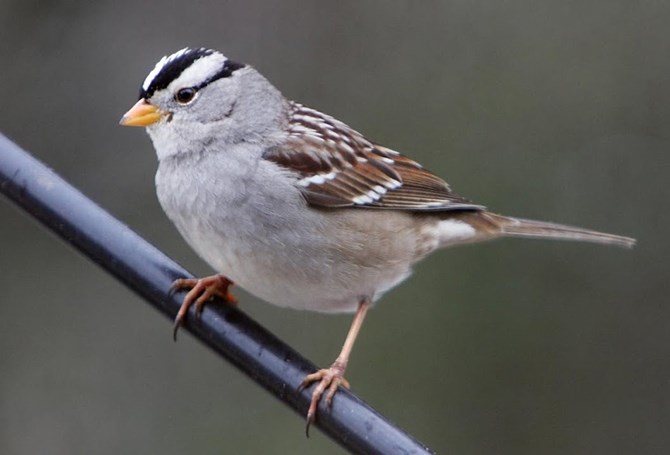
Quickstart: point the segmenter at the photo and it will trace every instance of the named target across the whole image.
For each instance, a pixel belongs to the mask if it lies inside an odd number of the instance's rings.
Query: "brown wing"
[[[356,207],[398,209],[421,211],[428,210],[480,210],[484,208],[452,192],[446,182],[426,170],[418,163],[390,149],[372,143],[355,130],[327,115],[294,103],[290,117],[289,136],[285,143],[266,152],[264,158],[298,173],[298,183],[307,201],[311,204],[324,207]]]

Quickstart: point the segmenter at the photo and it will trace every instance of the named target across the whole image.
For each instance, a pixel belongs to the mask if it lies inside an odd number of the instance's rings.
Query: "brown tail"
[[[518,237],[551,239],[590,242],[618,246],[628,248],[632,248],[637,241],[633,238],[605,233],[585,229],[576,227],[553,223],[516,218],[503,216],[490,213],[486,213],[498,227],[499,233],[503,236]]]

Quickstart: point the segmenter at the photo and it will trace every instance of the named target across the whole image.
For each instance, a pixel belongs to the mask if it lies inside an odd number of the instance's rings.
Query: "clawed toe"
[[[318,383],[312,393],[311,399],[306,418],[306,436],[309,437],[309,429],[311,424],[315,421],[317,409],[322,396],[327,391],[325,399],[326,405],[329,409],[333,399],[340,385],[345,388],[349,389],[349,383],[344,377],[345,371],[353,345],[359,332],[368,309],[370,300],[364,298],[359,304],[359,306],[340,353],[335,362],[327,369],[322,369],[305,377],[297,389],[301,391],[313,383]]]
[[[229,287],[234,283],[222,275],[214,275],[198,279],[196,278],[184,278],[175,280],[171,285],[169,293],[170,296],[180,289],[190,289],[184,298],[181,306],[175,318],[173,333],[173,337],[176,342],[177,333],[183,322],[191,305],[195,304],[196,310],[196,317],[200,318],[201,314],[206,303],[213,297],[220,297],[229,304],[234,305],[237,303],[237,299],[229,292]]]
[[[336,361],[330,368],[318,370],[317,372],[307,375],[297,389],[301,391],[314,383],[318,383],[312,394],[311,399],[306,418],[306,436],[309,437],[309,429],[314,420],[315,422],[318,405],[324,393],[326,393],[325,400],[326,405],[329,409],[332,404],[332,400],[340,385],[345,388],[349,389],[349,383],[343,376],[345,369],[345,365],[340,362]]]

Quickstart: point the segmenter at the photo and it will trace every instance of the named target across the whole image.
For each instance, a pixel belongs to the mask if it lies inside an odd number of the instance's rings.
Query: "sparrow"
[[[382,295],[409,277],[413,265],[434,251],[451,246],[506,237],[560,239],[632,247],[635,239],[570,226],[499,215],[453,192],[447,183],[412,159],[392,149],[371,141],[348,125],[328,115],[288,99],[253,67],[229,59],[220,52],[205,48],[184,48],[159,60],[141,85],[138,102],[121,118],[121,125],[145,127],[154,145],[159,164],[155,179],[159,203],[189,245],[218,273],[199,279],[177,279],[173,289],[189,288],[175,321],[175,335],[193,304],[198,316],[212,295],[236,303],[229,286],[235,283],[266,302],[285,307],[329,313],[354,313],[353,321],[337,359],[329,366],[306,376],[298,389],[314,386],[307,415],[307,432],[323,396],[329,407],[339,386],[350,387],[344,376],[353,346],[368,310]]]

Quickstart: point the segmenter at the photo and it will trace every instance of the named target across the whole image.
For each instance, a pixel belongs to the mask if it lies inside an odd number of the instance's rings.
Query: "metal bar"
[[[168,292],[172,281],[177,278],[193,276],[175,262],[97,205],[29,154],[0,133],[0,191],[23,209],[133,290],[172,320],[176,316],[183,294],[170,296]],[[304,417],[310,401],[310,388],[298,394],[297,387],[305,375],[314,371],[315,366],[241,311],[225,305],[207,305],[197,323],[192,309],[189,314],[185,328],[202,342],[239,368],[252,379]],[[349,391],[340,390],[330,411],[322,404],[319,408],[315,425],[338,443],[353,453],[370,454],[421,454],[432,453],[429,449],[395,426]],[[166,343],[170,338],[170,331],[166,331]],[[302,437],[300,432],[292,437]]]

